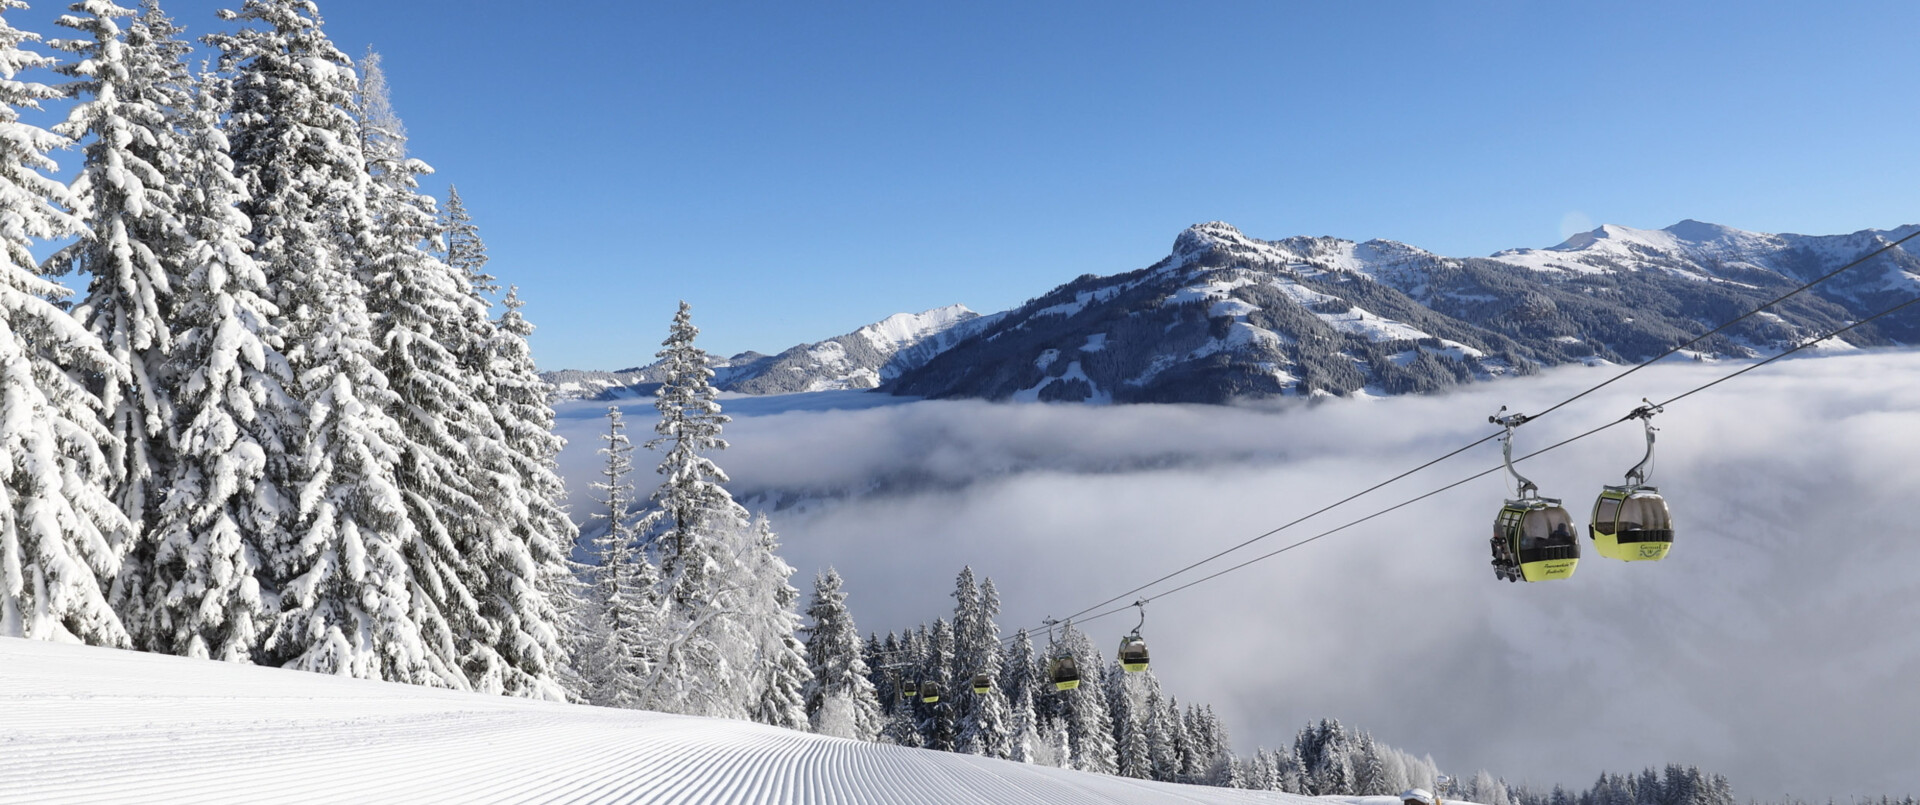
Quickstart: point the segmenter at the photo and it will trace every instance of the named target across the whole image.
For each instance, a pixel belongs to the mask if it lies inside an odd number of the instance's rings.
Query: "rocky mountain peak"
[[[1181,232],[1175,241],[1172,253],[1175,257],[1191,256],[1224,245],[1251,245],[1252,241],[1232,225],[1221,221],[1213,221],[1194,225]]]

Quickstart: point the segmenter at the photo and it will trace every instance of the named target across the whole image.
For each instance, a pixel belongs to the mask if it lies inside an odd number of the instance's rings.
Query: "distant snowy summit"
[[[875,388],[926,362],[996,320],[999,314],[985,317],[957,303],[916,314],[897,314],[844,335],[814,343],[798,345],[773,356],[751,351],[730,357],[713,356],[714,385],[722,390],[750,394],[771,394]],[[661,381],[657,364],[611,372],[564,370],[543,375],[555,387],[558,400],[623,397],[651,392]]]
[[[1657,231],[1605,225],[1546,249],[1511,249],[1483,258],[1450,258],[1394,241],[1304,237],[1260,241],[1223,222],[1198,223],[1177,235],[1169,256],[1144,269],[1108,276],[1085,275],[1008,311],[982,317],[960,306],[897,316],[827,341],[795,347],[775,356],[748,353],[719,361],[717,383],[724,389],[758,395],[861,387],[925,397],[1047,401],[1220,403],[1246,398],[1393,395],[1518,374],[1565,363],[1637,363],[1915,231],[1919,226],[1828,236],[1755,233],[1689,219]],[[1705,341],[1687,354],[1705,359],[1769,355],[1920,294],[1920,258],[1902,246]],[[654,379],[642,368],[619,373],[558,372],[549,376],[566,397],[635,393]],[[1821,348],[1920,344],[1920,309],[1868,324]]]

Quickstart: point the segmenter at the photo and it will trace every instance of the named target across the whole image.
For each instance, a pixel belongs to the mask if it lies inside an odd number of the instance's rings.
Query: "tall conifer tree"
[[[591,636],[581,659],[586,699],[598,705],[632,708],[641,704],[643,687],[652,672],[648,645],[658,639],[655,574],[643,551],[638,550],[630,519],[633,490],[630,480],[632,448],[619,407],[608,407],[608,433],[602,437],[608,443],[599,452],[607,458],[602,481],[592,484],[603,510],[593,514],[593,519],[606,521],[606,531],[593,541],[598,562],[591,570],[592,616],[586,627]]]
[[[471,471],[481,441],[491,434],[493,421],[473,395],[480,379],[465,371],[443,340],[461,333],[463,322],[486,315],[460,310],[470,299],[462,279],[428,250],[427,243],[438,239],[439,223],[433,201],[417,191],[418,177],[432,169],[407,156],[405,128],[392,108],[377,53],[363,60],[356,113],[366,173],[368,231],[356,238],[361,250],[357,273],[365,285],[377,366],[396,399],[391,410],[403,433],[394,475],[416,537],[402,547],[414,580],[413,616],[438,664],[459,668],[480,691],[500,692],[506,668],[495,650],[498,627],[480,613],[479,585],[493,540],[485,533],[500,523],[482,509]]]
[[[361,278],[373,226],[367,206],[370,179],[353,110],[356,78],[349,61],[325,36],[316,6],[307,0],[246,0],[238,12],[223,11],[221,16],[253,24],[234,33],[209,37],[222,52],[221,67],[236,76],[229,131],[236,172],[248,194],[241,208],[254,226],[249,238],[273,290],[302,412],[286,498],[297,502],[291,529],[269,546],[267,565],[281,595],[262,655],[268,663],[316,671],[465,688],[459,669],[421,634],[421,601],[404,552],[418,539],[396,476],[407,436],[390,412],[399,404],[376,363],[379,357]]]
[[[153,484],[155,471],[171,461],[171,426],[175,419],[167,374],[176,312],[175,288],[186,238],[175,207],[182,178],[174,168],[183,149],[172,123],[185,88],[171,85],[181,72],[177,49],[162,48],[145,25],[125,30],[135,12],[106,0],[82,0],[56,22],[85,36],[54,43],[76,57],[57,70],[76,79],[64,89],[77,101],[55,131],[83,144],[83,167],[70,186],[70,197],[85,226],[79,238],[48,260],[55,273],[84,273],[91,278],[89,290],[75,314],[129,372],[125,383],[112,374],[96,378],[109,425],[115,437],[116,501],[140,529],[154,518],[161,489]]]
[[[691,322],[690,305],[682,301],[658,356],[665,378],[655,397],[660,418],[655,427],[657,437],[646,444],[649,449],[666,449],[657,472],[664,477],[652,500],[657,507],[640,526],[655,542],[663,579],[674,602],[683,607],[714,598],[720,577],[734,558],[726,554],[721,534],[745,522],[747,514],[722,486],[730,479],[706,454],[729,446],[721,437],[722,426],[731,420],[721,412],[706,353],[694,344],[699,331]]]
[[[671,712],[734,718],[748,718],[755,693],[753,663],[757,657],[751,626],[752,575],[744,541],[750,529],[747,513],[722,486],[729,479],[707,453],[726,448],[720,429],[730,419],[721,413],[706,356],[694,343],[699,331],[691,322],[690,306],[682,302],[659,353],[666,376],[654,403],[661,416],[648,449],[665,449],[657,470],[663,479],[651,498],[654,507],[636,527],[659,558],[663,638],[656,644],[658,662],[648,683],[643,706]]]
[[[554,415],[549,399],[550,384],[540,378],[527,340],[534,328],[522,315],[517,290],[510,287],[502,301],[503,311],[480,358],[488,363],[484,398],[491,408],[500,436],[496,449],[483,450],[476,465],[508,540],[491,552],[504,560],[486,564],[483,607],[502,625],[497,649],[511,670],[504,682],[508,695],[552,696],[545,670],[567,667],[567,636],[576,613],[569,612],[579,594],[568,556],[579,535],[564,507],[566,490],[556,465],[564,441],[553,433]],[[477,289],[492,280],[478,270],[486,261],[476,233],[471,240],[480,261],[461,266]]]
[[[757,722],[806,731],[809,722],[804,691],[812,678],[805,649],[797,637],[800,621],[796,608],[799,594],[789,581],[795,570],[777,555],[778,541],[765,515],[758,515],[744,534],[748,541],[738,549],[746,559],[746,579],[750,587],[744,603],[747,629],[755,654],[751,664],[754,699],[749,705],[751,718]]]
[[[845,605],[846,595],[841,577],[832,567],[816,578],[813,597],[806,613],[813,623],[807,630],[806,655],[812,676],[804,688],[805,708],[813,730],[818,733],[860,740],[875,740],[882,726],[880,704],[851,614]]]
[[[266,539],[286,528],[285,514],[295,507],[272,479],[289,477],[287,428],[299,406],[286,393],[292,383],[264,273],[251,257],[248,220],[235,207],[244,192],[233,174],[226,137],[218,127],[229,93],[225,79],[207,74],[184,122],[186,192],[180,196],[179,209],[189,244],[180,285],[176,340],[171,369],[173,404],[179,420],[173,460],[162,481],[168,494],[150,531],[149,550],[134,553],[144,563],[137,573],[125,574],[127,610],[150,650],[246,662],[259,644],[271,592],[260,584]]]
[[[52,59],[22,47],[38,37],[11,27],[4,12],[26,7],[20,0],[0,0],[0,105],[0,210],[8,224],[0,229],[0,635],[125,647],[130,640],[108,601],[105,584],[119,572],[122,551],[134,527],[105,491],[114,473],[115,438],[102,422],[101,402],[73,378],[90,375],[124,384],[131,378],[95,336],[53,303],[70,291],[36,274],[31,242],[74,234],[81,224],[59,208],[69,197],[64,186],[40,173],[57,169],[46,153],[67,143],[61,136],[21,122],[18,111],[59,95],[55,89],[19,79],[21,71],[49,66]]]

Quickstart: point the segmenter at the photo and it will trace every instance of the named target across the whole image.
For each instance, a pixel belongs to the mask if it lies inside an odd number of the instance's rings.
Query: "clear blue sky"
[[[496,274],[523,287],[542,368],[617,368],[651,361],[678,299],[691,301],[708,349],[772,351],[845,332],[893,313],[959,302],[984,312],[1007,308],[1082,273],[1119,273],[1155,262],[1185,225],[1220,218],[1262,239],[1304,234],[1396,239],[1456,257],[1559,242],[1570,220],[1656,228],[1690,217],[1756,230],[1828,233],[1920,222],[1920,171],[1912,158],[1920,111],[1910,92],[1920,4],[1390,2],[1368,3],[770,3],[577,2],[565,6],[440,0],[321,0],[329,34],[349,54],[379,49],[416,154],[461,188],[491,249]],[[176,0],[166,6],[196,33],[220,27],[211,10],[238,2]],[[54,4],[8,15],[30,29]]]

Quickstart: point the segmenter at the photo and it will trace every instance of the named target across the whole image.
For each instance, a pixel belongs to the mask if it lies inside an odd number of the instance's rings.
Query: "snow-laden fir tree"
[[[92,281],[75,314],[129,372],[125,383],[111,375],[96,378],[110,429],[114,433],[115,500],[138,528],[154,519],[161,488],[152,484],[154,472],[171,461],[172,381],[167,375],[176,302],[174,296],[185,240],[175,201],[183,191],[177,165],[183,150],[172,122],[185,100],[179,43],[157,43],[146,25],[130,31],[125,27],[135,12],[106,0],[83,0],[56,21],[83,36],[52,43],[75,56],[57,70],[76,79],[64,88],[76,101],[55,131],[83,144],[83,166],[70,185],[70,200],[85,226],[79,238],[48,259],[51,274],[84,273]]]
[[[59,95],[55,89],[21,79],[20,72],[48,66],[52,60],[22,46],[38,37],[11,27],[4,12],[26,7],[20,0],[0,0],[0,135],[0,283],[0,635],[116,646],[128,645],[128,636],[107,598],[106,585],[119,571],[122,551],[134,528],[106,492],[115,469],[109,456],[117,447],[101,419],[101,402],[74,378],[91,375],[126,382],[126,371],[94,336],[54,303],[71,292],[35,273],[32,242],[74,234],[81,225],[57,206],[67,201],[66,187],[40,173],[57,169],[46,153],[67,143],[58,135],[22,122],[18,111]]]
[[[1409,788],[1415,787],[1408,774],[1405,753],[1379,743],[1378,747],[1381,753],[1383,774],[1382,785],[1390,792],[1396,794]]]
[[[353,106],[357,80],[348,60],[326,37],[315,5],[305,0],[246,0],[239,12],[223,11],[221,16],[249,24],[238,31],[208,38],[221,50],[221,68],[235,79],[228,129],[236,172],[248,195],[241,208],[253,225],[254,258],[267,275],[302,411],[290,452],[295,457],[284,497],[297,503],[286,532],[274,534],[265,563],[281,597],[260,656],[268,663],[314,671],[465,688],[460,671],[422,637],[416,587],[404,552],[418,538],[395,478],[407,436],[391,413],[399,403],[376,364],[379,354],[359,272],[370,249],[369,183]]]
[[[1114,733],[1116,764],[1115,775],[1147,780],[1151,773],[1151,758],[1142,723],[1134,708],[1134,699],[1128,688],[1129,680],[1126,673],[1116,662],[1103,667],[1103,683],[1106,688],[1109,716]]]
[[[665,376],[654,403],[660,415],[648,447],[665,451],[657,470],[663,479],[651,498],[652,508],[637,526],[659,560],[662,602],[661,639],[656,645],[656,663],[643,706],[664,711],[733,718],[749,718],[760,699],[763,625],[781,617],[793,624],[792,600],[783,614],[768,611],[767,578],[778,575],[782,585],[791,569],[772,556],[772,540],[763,539],[723,485],[728,477],[706,454],[726,448],[720,429],[730,419],[721,413],[706,354],[694,343],[699,330],[691,323],[690,307],[682,301],[659,356]],[[789,670],[804,670],[794,652]]]
[[[1059,645],[1072,655],[1081,673],[1081,682],[1075,690],[1054,693],[1063,707],[1072,753],[1073,767],[1080,770],[1112,775],[1118,770],[1114,734],[1101,674],[1097,669],[1102,667],[1101,655],[1088,637],[1074,628],[1070,621],[1063,626]]]
[[[758,691],[749,705],[751,718],[756,722],[805,731],[809,727],[805,690],[812,677],[804,646],[796,636],[801,624],[796,608],[800,594],[789,582],[795,569],[777,556],[778,541],[765,515],[758,515],[744,534],[750,541],[741,547],[750,584],[745,600],[745,624],[756,654],[752,662],[752,690]]]
[[[970,567],[962,570],[956,585],[956,651],[954,673],[955,683],[962,686],[960,700],[963,706],[959,722],[958,752],[1004,759],[1010,758],[1010,706],[998,680],[1001,674],[998,626],[995,622],[1000,608],[999,596],[990,578],[975,588]],[[973,692],[970,679],[976,674],[987,674],[989,690],[983,694]]]
[[[1476,774],[1470,784],[1468,799],[1481,805],[1510,805],[1509,793],[1504,781],[1498,779],[1487,770],[1481,769]],[[1643,785],[1639,786],[1639,802],[1651,805],[1660,805],[1662,792],[1659,784],[1658,773],[1649,768],[1643,772]],[[1650,776],[1652,785],[1644,784]]]
[[[1168,696],[1165,705],[1165,712],[1167,728],[1170,735],[1174,762],[1174,780],[1178,782],[1192,782],[1198,775],[1196,770],[1198,765],[1193,738],[1188,729],[1183,709],[1177,697]]]
[[[420,588],[434,604],[422,610],[442,616],[460,669],[477,691],[561,699],[556,672],[563,654],[551,586],[563,558],[553,540],[553,529],[534,513],[551,506],[521,467],[517,466],[507,428],[496,400],[503,390],[492,374],[519,368],[500,364],[490,353],[502,342],[480,288],[484,251],[468,217],[459,256],[467,265],[453,267],[435,254],[444,225],[433,199],[418,191],[418,178],[432,169],[407,155],[405,128],[392,107],[377,54],[368,54],[360,96],[361,132],[370,176],[371,254],[364,267],[381,355],[380,367],[401,402],[398,417],[409,438],[397,475],[421,540],[410,546],[408,556]],[[421,617],[422,626],[437,623],[433,617]]]
[[[911,640],[901,640],[895,633],[890,632],[875,654],[869,657],[868,662],[875,675],[883,707],[883,722],[879,742],[918,748],[923,745],[914,712],[917,699],[910,700],[904,695],[903,685],[917,675],[916,662],[911,652]]]
[[[603,437],[607,444],[598,452],[606,458],[602,480],[591,485],[601,509],[590,516],[606,523],[606,531],[593,541],[597,562],[590,571],[590,607],[580,659],[584,698],[595,704],[616,707],[637,707],[645,684],[652,672],[648,646],[658,638],[657,620],[656,575],[644,552],[639,550],[631,523],[633,488],[630,479],[633,449],[619,407],[608,407],[608,432]]]
[[[1147,744],[1150,779],[1162,782],[1176,782],[1179,777],[1179,755],[1174,735],[1174,724],[1169,721],[1166,703],[1156,682],[1148,690],[1142,706],[1143,714],[1142,728]]]
[[[867,668],[867,679],[874,686],[882,717],[891,715],[894,703],[899,699],[891,667],[892,653],[898,649],[897,635],[891,631],[883,642],[876,634],[870,633],[863,647],[861,657]]]
[[[1187,728],[1194,751],[1194,783],[1206,785],[1237,788],[1242,787],[1231,749],[1231,742],[1225,728],[1209,704],[1203,707],[1190,707],[1186,713]]]
[[[485,563],[493,546],[507,542],[492,534],[501,524],[482,506],[471,469],[484,441],[497,438],[490,415],[473,393],[484,384],[441,341],[462,336],[474,320],[486,321],[485,309],[471,303],[464,280],[429,250],[428,241],[437,241],[440,221],[433,201],[417,191],[418,176],[431,171],[423,162],[407,158],[405,130],[389,101],[377,53],[364,59],[356,112],[367,174],[367,230],[354,238],[361,251],[356,272],[365,286],[378,368],[396,399],[392,411],[403,432],[394,476],[416,536],[402,547],[413,577],[412,614],[438,664],[459,668],[470,684],[492,693],[503,688],[504,661],[495,650],[499,628],[480,612]]]
[[[1157,702],[1159,693],[1158,681],[1150,671],[1131,673],[1124,670],[1117,661],[1105,665],[1105,684],[1107,688],[1109,709],[1114,731],[1118,775],[1152,780],[1154,771],[1153,747],[1148,734],[1147,723],[1150,718],[1149,701]]]
[[[706,380],[711,376],[703,361],[689,362],[683,358],[660,390],[656,404],[663,418],[656,426],[662,437],[648,442],[649,449],[668,444],[667,454],[657,469],[664,479],[652,498],[655,506],[637,526],[659,559],[660,636],[654,647],[657,661],[644,692],[643,708],[669,712],[727,718],[747,718],[747,697],[752,694],[751,639],[744,626],[750,583],[731,548],[748,515],[720,485],[727,479],[722,470],[698,451],[725,446],[718,438],[721,417]],[[691,329],[683,308],[665,354],[681,354],[691,341],[682,328]]]
[[[881,708],[851,613],[846,606],[842,579],[832,567],[816,578],[811,602],[806,613],[813,623],[807,630],[806,651],[811,677],[804,688],[805,709],[813,731],[820,734],[866,741],[876,740],[882,725]]]
[[[566,669],[568,635],[577,632],[579,593],[568,555],[579,534],[563,505],[567,493],[556,462],[565,441],[553,433],[554,413],[549,399],[550,384],[540,378],[527,340],[534,328],[522,315],[516,288],[509,287],[501,303],[503,309],[481,360],[487,361],[483,399],[490,405],[500,438],[479,454],[475,469],[483,474],[482,488],[510,541],[494,554],[513,560],[488,563],[483,608],[494,622],[503,624],[497,648],[510,670],[503,682],[507,695],[551,696],[543,669]],[[466,272],[476,290],[492,280],[478,270],[485,262],[484,250],[478,248],[479,262],[455,266]]]
[[[1014,634],[1014,641],[1000,655],[1000,692],[1009,699],[1010,715],[1006,732],[1006,758],[1023,763],[1035,763],[1035,748],[1041,740],[1041,722],[1033,704],[1033,696],[1037,682],[1033,673],[1033,638],[1023,627]]]
[[[705,453],[726,449],[721,427],[731,420],[721,412],[707,354],[694,344],[699,331],[691,322],[690,305],[682,301],[661,351],[656,353],[664,379],[655,396],[660,419],[655,426],[657,437],[647,442],[647,448],[667,450],[657,470],[664,480],[651,499],[656,508],[640,526],[653,540],[670,598],[682,608],[714,597],[733,558],[727,555],[723,535],[746,520],[747,513],[722,486],[730,479]]]
[[[1380,796],[1396,794],[1406,789],[1404,785],[1394,789],[1386,769],[1386,764],[1379,747],[1368,733],[1363,732],[1353,750],[1354,789],[1352,793],[1358,796]]]
[[[1246,787],[1251,790],[1281,790],[1281,777],[1278,758],[1272,750],[1260,747],[1253,757],[1241,763],[1242,771],[1241,775]]]
[[[1001,652],[1000,673],[999,682],[1009,701],[1017,700],[1019,690],[1025,689],[1031,692],[1039,692],[1040,676],[1036,668],[1035,649],[1031,634],[1023,627],[1016,631],[1012,640]]]
[[[1035,742],[1038,738],[1039,728],[1033,702],[1033,692],[1031,686],[1019,688],[1010,709],[1008,737],[1008,760],[1027,763],[1035,762]]]
[[[264,540],[284,529],[283,514],[295,508],[272,479],[288,477],[286,428],[298,406],[287,394],[293,376],[284,356],[264,273],[250,256],[249,222],[235,207],[243,192],[233,173],[226,138],[218,126],[228,95],[225,79],[208,74],[185,120],[182,170],[187,185],[177,202],[189,245],[178,286],[177,336],[169,370],[177,430],[173,458],[158,483],[167,492],[157,518],[148,528],[139,571],[123,575],[122,609],[147,650],[248,662],[260,640],[261,625],[269,613],[270,592],[260,585]]]
[[[985,637],[990,626],[982,606],[976,578],[970,566],[965,566],[957,576],[954,591],[949,595],[956,601],[952,623],[954,634],[954,646],[952,674],[956,679],[971,676],[985,666],[984,655],[994,648],[980,642]]]
[[[454,185],[449,184],[447,200],[441,218],[441,225],[444,262],[462,274],[475,294],[484,297],[496,294],[500,291],[494,276],[486,273],[486,266],[489,260],[484,243],[463,199]]]
[[[927,748],[942,751],[955,751],[957,744],[958,734],[954,716],[954,703],[960,696],[952,670],[954,651],[954,628],[942,617],[936,620],[927,634],[928,651],[923,662],[921,681],[923,701],[925,697],[925,687],[930,685],[941,694],[939,701],[921,706],[920,730]]]

